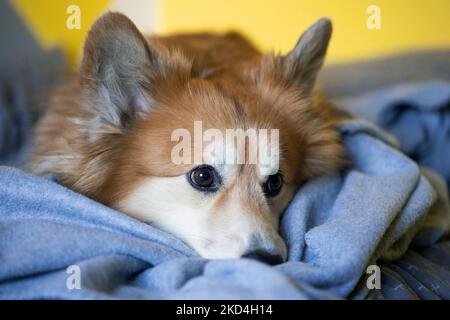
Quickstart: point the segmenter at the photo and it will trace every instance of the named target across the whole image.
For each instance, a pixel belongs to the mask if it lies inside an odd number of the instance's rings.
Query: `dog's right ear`
[[[303,93],[308,95],[314,86],[317,75],[324,61],[330,39],[332,32],[332,25],[330,20],[326,18],[321,18],[306,30],[299,39],[295,47],[285,58],[285,73],[289,79],[294,80],[299,86]]]
[[[94,23],[86,39],[80,73],[80,82],[85,106],[91,110],[101,122],[118,127],[123,127],[134,117],[141,115],[150,109],[151,99],[148,92],[152,76],[162,65],[159,54],[151,48],[146,40],[133,23],[125,15],[110,12],[105,14]]]

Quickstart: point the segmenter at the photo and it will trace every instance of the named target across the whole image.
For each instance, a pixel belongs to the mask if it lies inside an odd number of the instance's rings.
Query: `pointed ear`
[[[151,49],[143,36],[132,22],[124,15],[117,13],[106,13],[94,23],[85,41],[83,57],[80,70],[80,82],[85,106],[93,112],[101,122],[118,127],[124,127],[130,119],[149,110],[151,100],[146,89],[149,85],[151,73],[160,67],[160,61],[158,53]]]
[[[332,25],[330,20],[326,18],[322,18],[306,30],[299,39],[294,49],[285,57],[286,67],[285,72],[289,78],[297,82],[305,93],[309,94],[313,87],[318,73],[323,63],[332,32]]]

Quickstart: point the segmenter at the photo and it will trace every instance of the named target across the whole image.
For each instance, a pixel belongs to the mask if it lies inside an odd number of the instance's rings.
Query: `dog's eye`
[[[282,188],[283,184],[283,177],[281,173],[276,173],[278,174],[271,175],[266,182],[263,187],[266,196],[271,197],[278,195]]]
[[[216,191],[220,187],[221,181],[220,177],[216,170],[212,167],[208,165],[202,165],[195,168],[188,173],[188,180],[193,187],[201,191]]]

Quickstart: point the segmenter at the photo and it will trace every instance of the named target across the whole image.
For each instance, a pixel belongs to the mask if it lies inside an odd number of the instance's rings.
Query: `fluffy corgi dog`
[[[162,229],[178,237],[206,258],[258,257],[275,263],[287,258],[287,248],[278,231],[280,216],[302,184],[313,178],[339,169],[343,163],[343,148],[329,107],[319,102],[313,93],[315,79],[322,65],[332,30],[330,20],[322,19],[305,31],[291,52],[285,56],[261,53],[239,33],[216,34],[204,33],[145,38],[128,18],[118,13],[106,13],[95,22],[86,39],[79,74],[54,91],[46,114],[37,126],[35,150],[30,162],[30,170],[37,175],[56,173],[61,184],[133,217]],[[229,163],[220,158],[220,153],[206,151],[216,148],[212,139],[202,142],[200,161],[173,162],[174,149],[180,141],[173,138],[173,133],[180,128],[194,135],[195,124],[200,122],[203,130],[212,129],[221,132],[231,129],[276,129],[278,133],[276,152],[263,162],[273,171],[263,170],[261,163]],[[241,150],[225,145],[226,150],[236,153],[249,153],[248,146]]]

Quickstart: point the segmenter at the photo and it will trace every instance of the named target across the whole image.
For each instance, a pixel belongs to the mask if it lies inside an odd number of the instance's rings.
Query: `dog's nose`
[[[253,259],[273,265],[283,263],[286,259],[286,246],[281,238],[273,240],[263,236],[257,235],[258,236],[253,236],[251,240],[247,249],[243,255],[243,257]]]
[[[253,252],[245,253],[243,257],[252,259],[256,260],[272,265],[280,264],[284,261],[282,256],[280,255],[273,255],[266,253],[268,252],[260,251],[255,251]]]

